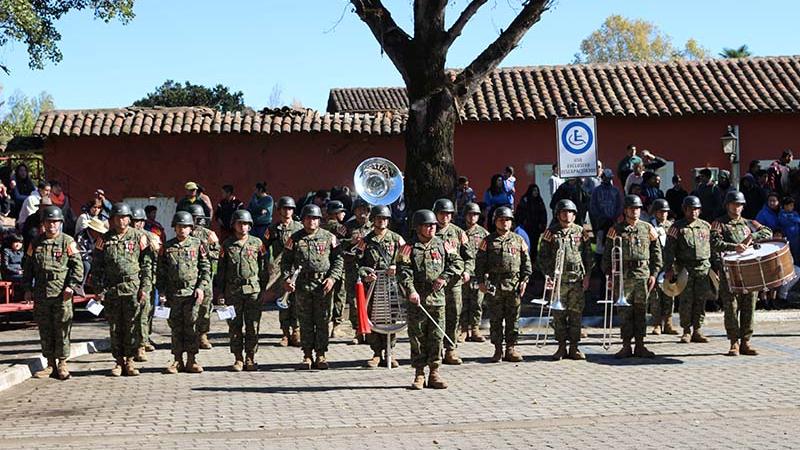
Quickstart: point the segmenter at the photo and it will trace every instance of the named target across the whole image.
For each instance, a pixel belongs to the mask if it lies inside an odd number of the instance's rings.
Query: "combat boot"
[[[301,343],[301,337],[300,330],[298,327],[294,327],[292,331],[292,333],[289,339],[289,345],[293,347],[300,347]]]
[[[708,338],[703,335],[702,333],[699,329],[695,329],[694,332],[691,337],[691,342],[696,343],[706,343],[708,342]]]
[[[66,380],[70,378],[70,374],[67,367],[66,359],[60,359],[58,363],[57,370],[57,378],[60,380]]]
[[[350,342],[349,345],[359,345],[361,340],[361,336],[359,334],[357,329],[353,329],[353,337]]]
[[[444,364],[451,365],[461,365],[463,362],[461,358],[458,355],[455,349],[448,349],[445,351],[445,355],[442,361]]]
[[[47,366],[40,370],[36,372],[33,376],[36,378],[46,378],[51,376],[54,372],[56,366],[56,362],[55,358],[48,358],[47,362]]]
[[[379,365],[381,361],[381,355],[382,354],[378,353],[373,355],[373,357],[366,362],[366,367],[371,368],[377,368]]]
[[[182,365],[182,357],[177,355],[176,355],[175,359],[164,369],[163,373],[166,374],[177,374],[179,371],[179,365]]]
[[[148,361],[148,357],[146,356],[146,352],[145,347],[139,347],[136,356],[134,357],[134,361],[139,362],[144,362]]]
[[[569,358],[573,360],[585,360],[586,358],[585,354],[584,354],[578,349],[578,345],[575,343],[571,343],[569,349]]]
[[[396,357],[393,355],[392,355],[390,364],[391,366],[391,368],[397,368],[400,366],[398,361]]]
[[[495,344],[495,351],[493,355],[490,360],[490,362],[496,363],[501,361],[503,357],[503,345],[501,344]]]
[[[567,355],[567,351],[566,342],[564,341],[559,341],[559,343],[557,351],[552,355],[552,359],[555,361],[559,361],[566,357]]]
[[[415,368],[415,377],[411,387],[412,390],[422,390],[425,385],[425,376],[424,368]]]
[[[431,366],[429,375],[428,380],[427,387],[435,389],[446,389],[448,386],[447,382],[442,379],[439,373],[438,366]]]
[[[750,343],[749,339],[742,339],[740,347],[740,353],[743,355],[753,356],[757,356],[759,353],[756,349],[751,346]]]
[[[457,337],[457,342],[460,343],[464,343],[467,338],[468,328],[464,326],[462,326],[461,328],[460,326],[460,331]]]
[[[730,348],[726,355],[729,356],[739,356],[740,352],[739,347],[739,343],[738,339],[730,339]]]
[[[665,317],[663,327],[663,332],[664,334],[675,335],[679,334],[678,330],[676,330],[673,326],[672,320],[672,316],[670,315]]]
[[[523,358],[521,354],[516,350],[515,345],[511,344],[508,344],[506,350],[504,360],[510,362],[522,362]]]
[[[340,337],[339,329],[341,325],[337,323],[333,323],[331,328],[329,337],[331,338],[335,338]]]
[[[196,358],[196,354],[187,353],[186,373],[199,374],[203,372],[202,366],[197,363]]]
[[[470,333],[470,337],[467,339],[472,342],[476,342],[480,343],[485,342],[486,338],[482,335],[478,326],[472,326]]]
[[[244,363],[244,367],[243,367],[245,371],[257,371],[257,365],[254,359],[254,353],[250,352],[246,353],[246,358]]]
[[[626,340],[622,343],[622,347],[615,355],[615,359],[622,359],[631,357],[633,354],[630,340]]]
[[[140,374],[139,370],[135,367],[134,362],[132,357],[128,357],[125,359],[124,374],[126,376],[137,376]]]
[[[287,347],[289,345],[289,341],[290,337],[289,330],[288,328],[283,328],[285,329],[282,329],[283,334],[279,343],[279,346],[283,347]]]
[[[310,370],[312,365],[312,350],[304,350],[304,355],[303,360],[299,368],[302,370]]]
[[[204,333],[199,336],[198,343],[199,348],[205,350],[210,349],[213,347],[211,343],[208,338],[207,334],[205,333]]]
[[[656,357],[654,353],[645,347],[643,338],[636,338],[636,343],[634,351],[634,356],[644,358],[651,358]]]
[[[659,323],[658,323],[654,325],[651,332],[652,335],[660,335],[662,332],[662,325]]]
[[[155,351],[155,347],[154,346],[151,342],[147,342],[144,346],[145,351],[147,352],[151,352]]]
[[[235,361],[231,367],[231,370],[235,372],[240,372],[243,370],[244,366],[244,359],[242,353],[243,352],[237,352],[233,355],[235,356]]]
[[[321,370],[327,370],[329,367],[328,363],[324,354],[325,353],[317,353],[316,359],[314,365],[316,369]]]
[[[115,363],[115,365],[111,370],[110,374],[115,377],[118,377],[122,375],[123,370],[123,366],[125,366],[125,363],[124,358],[119,357],[121,358],[116,358]]]
[[[684,328],[683,333],[680,339],[680,343],[689,343],[691,340],[691,332],[689,328]]]

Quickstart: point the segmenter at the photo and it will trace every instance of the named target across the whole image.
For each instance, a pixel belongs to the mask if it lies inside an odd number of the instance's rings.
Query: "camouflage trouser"
[[[137,321],[139,317],[140,304],[136,296],[131,296],[113,297],[107,296],[103,303],[106,316],[110,329],[110,346],[112,355],[116,358],[127,357],[135,357],[140,344],[137,329]]]
[[[724,320],[727,337],[731,340],[737,339],[748,340],[752,337],[753,333],[754,316],[756,303],[758,299],[758,292],[753,292],[746,294],[734,294],[729,291],[729,284],[723,276],[720,280],[720,297],[723,303],[724,313]]]
[[[646,334],[646,307],[648,295],[647,288],[648,279],[625,278],[624,283],[624,293],[627,300],[632,306],[628,307],[618,307],[618,311],[621,323],[621,336],[622,340],[628,342],[634,338],[643,338]]]
[[[261,303],[259,300],[259,294],[250,294],[252,295],[233,296],[226,299],[226,304],[233,306],[236,312],[236,317],[231,320],[227,320],[229,332],[230,346],[231,353],[237,354],[244,351],[248,353],[257,353],[261,315]],[[242,331],[244,326],[244,336]]]
[[[426,366],[440,367],[444,336],[430,320],[421,309],[420,306],[408,303],[407,309],[408,334],[410,343],[411,365],[415,368],[422,368]],[[435,306],[425,305],[423,300],[422,305],[435,321],[443,328],[445,324],[445,306]]]
[[[136,323],[136,331],[141,346],[143,346],[149,342],[150,327],[152,322],[152,314],[154,311],[154,297],[151,292],[148,296],[148,300],[141,305]]]
[[[379,355],[386,350],[387,337],[385,334],[377,333],[374,331],[367,335],[368,341],[374,355]],[[390,344],[392,349],[394,349],[396,345],[397,338],[397,334],[391,334],[390,340],[391,340]]]
[[[318,283],[313,283],[314,289],[310,290],[299,287],[295,294],[295,299],[298,310],[299,323],[302,331],[301,336],[301,346],[304,351],[309,351],[313,350],[319,353],[327,353],[329,341],[328,324],[330,320],[331,307],[335,290],[333,290],[327,294],[323,294],[321,285]]]
[[[447,335],[453,343],[455,343],[459,329],[458,325],[462,307],[462,285],[460,277],[455,283],[445,287],[445,295],[446,299],[445,308],[445,324],[444,329]],[[445,340],[444,345],[447,350],[453,349],[453,345],[449,342]]]
[[[519,333],[519,322],[521,301],[517,291],[502,291],[498,289],[495,296],[486,295],[487,306],[489,310],[490,319],[490,338],[492,343],[496,345],[501,344],[505,341],[506,345],[512,346],[517,344]]]
[[[175,297],[168,299],[167,303],[170,308],[170,314],[168,319],[168,323],[171,329],[171,339],[172,355],[179,356],[185,352],[188,354],[193,355],[198,352],[198,339],[197,324],[199,308],[193,295],[186,297]]]
[[[668,296],[657,286],[651,294],[649,302],[654,324],[659,324],[664,319],[672,315],[674,306],[674,299]]]
[[[356,309],[355,286],[358,275],[357,267],[354,267],[354,269],[345,271],[345,282],[346,300],[348,307],[348,318],[353,329],[357,330],[359,325],[357,307]]]
[[[201,304],[198,308],[196,326],[196,331],[198,335],[200,335],[208,333],[210,329],[210,325],[211,315],[213,311],[212,298],[212,290],[207,288],[204,292],[204,298]]]
[[[287,309],[279,309],[279,318],[280,328],[285,331],[289,331],[290,328],[298,329],[299,325],[297,309],[294,293],[288,296],[287,302],[289,306]]]
[[[585,303],[585,296],[581,279],[574,282],[562,282],[561,287],[561,300],[566,309],[562,311],[552,311],[554,333],[557,341],[560,342],[568,341],[573,344],[580,342],[581,332],[581,323],[582,315]]]
[[[59,296],[45,299],[35,299],[33,314],[37,323],[43,356],[48,359],[52,358],[67,359],[70,354],[70,337],[73,315],[73,309],[72,300],[64,301],[63,297]]]
[[[463,303],[460,318],[460,324],[462,328],[478,327],[481,323],[482,310],[482,306],[484,299],[484,293],[477,289],[473,289],[467,285],[463,285],[462,290]]]
[[[344,280],[340,280],[334,284],[330,316],[331,320],[335,325],[339,325],[342,321],[343,312],[346,296],[346,288],[345,290]]]
[[[679,296],[679,305],[680,325],[685,330],[691,327],[696,331],[702,327],[705,316],[705,307],[707,300],[713,299],[713,287],[707,272],[699,274],[690,271],[687,285],[685,289]]]

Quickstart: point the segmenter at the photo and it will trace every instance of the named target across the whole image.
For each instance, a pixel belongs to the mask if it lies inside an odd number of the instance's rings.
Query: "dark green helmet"
[[[455,209],[452,201],[446,198],[442,198],[437,200],[436,200],[433,206],[433,211],[436,213],[442,212],[449,213],[454,213]]]
[[[731,191],[726,194],[724,204],[734,203],[741,204],[746,204],[746,200],[743,193],[738,191]]]
[[[651,211],[655,212],[658,211],[670,211],[670,207],[666,199],[656,199],[653,203],[651,207]]]
[[[195,218],[200,217],[205,217],[205,212],[203,208],[200,204],[196,203],[193,203],[188,205],[183,209],[187,212],[190,213],[191,216]]]
[[[110,214],[112,217],[117,216],[132,216],[132,212],[130,206],[124,202],[114,203],[111,209]]]
[[[513,219],[513,213],[510,207],[502,206],[497,208],[496,208],[493,214],[493,220],[496,220],[500,218],[505,219]]]
[[[194,226],[194,221],[192,216],[190,212],[184,211],[177,211],[174,215],[172,221],[172,226],[180,225],[185,226]]]
[[[133,221],[140,221],[146,220],[146,215],[144,209],[140,207],[134,207],[133,209],[132,207],[132,212],[131,217]]]
[[[626,195],[624,199],[624,208],[642,208],[643,206],[641,199],[638,195]]]
[[[389,218],[391,217],[391,212],[388,206],[382,205],[376,205],[371,208],[370,214],[372,218],[382,217]]]
[[[563,211],[571,211],[577,213],[577,208],[574,202],[567,199],[563,199],[556,203],[556,213]]]
[[[700,199],[696,196],[691,195],[684,198],[682,203],[682,207],[685,208],[700,208],[702,207]]]
[[[412,219],[412,223],[415,228],[421,225],[432,224],[436,224],[437,222],[435,215],[431,210],[424,209],[414,212]]]
[[[481,212],[480,206],[478,204],[470,202],[471,203],[467,203],[464,207],[464,214],[480,214]]]
[[[292,197],[288,196],[284,196],[279,199],[277,205],[278,208],[288,208],[295,209],[296,205],[295,201]]]
[[[301,215],[301,219],[307,217],[314,217],[321,218],[322,216],[321,210],[318,205],[312,204],[307,204],[302,208]]]
[[[61,209],[55,206],[50,205],[44,207],[41,212],[43,221],[63,221],[64,219],[63,213]]]
[[[352,208],[354,210],[361,207],[370,209],[370,205],[367,201],[362,198],[359,197],[354,200]]]
[[[233,212],[231,219],[231,226],[237,222],[243,222],[248,223],[252,225],[253,221],[251,214],[248,210],[240,209]]]
[[[345,210],[344,206],[342,202],[337,200],[332,200],[328,202],[326,206],[326,210],[327,214],[336,214],[340,212],[344,212]]]

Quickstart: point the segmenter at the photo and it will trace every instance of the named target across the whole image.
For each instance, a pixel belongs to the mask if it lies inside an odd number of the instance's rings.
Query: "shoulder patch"
[[[460,231],[460,240],[462,245],[467,245],[469,241],[468,237],[466,233],[462,231]]]
[[[79,253],[79,250],[76,241],[72,241],[68,244],[67,249],[67,254],[68,256],[72,256]]]
[[[657,241],[658,239],[658,233],[656,229],[652,225],[648,224],[648,232],[650,241]]]
[[[203,256],[206,256],[208,252],[206,245],[202,244],[200,245],[199,246],[199,254]]]
[[[215,232],[209,230],[208,235],[208,240],[209,244],[215,244],[219,242],[219,239]]]
[[[609,229],[607,236],[607,239],[614,239],[617,235],[616,228],[617,227],[613,226]]]
[[[399,246],[403,247],[406,246],[406,242],[402,236],[400,236],[398,240],[398,242]]]
[[[455,253],[456,249],[449,241],[444,241],[443,245],[446,252],[449,254]]]
[[[289,237],[284,245],[284,248],[287,250],[292,250],[294,245],[294,242],[292,237]]]
[[[720,222],[716,220],[712,223],[712,230],[716,231],[720,231],[722,230],[722,226]]]
[[[584,229],[582,232],[581,237],[584,242],[586,242],[590,241],[591,237],[588,231]]]
[[[669,228],[668,233],[667,233],[669,237],[677,239],[680,233],[679,228],[674,225]]]
[[[406,244],[400,249],[400,254],[404,256],[410,256],[412,251],[412,247],[410,245]]]
[[[100,250],[98,251],[103,251],[104,247],[104,241],[102,237],[99,237],[95,242],[95,249]]]
[[[139,239],[139,243],[140,251],[144,251],[149,245],[148,239],[146,235],[142,234]]]
[[[482,251],[486,251],[486,250],[488,246],[487,239],[485,238],[483,238],[480,243],[479,246],[479,250]]]
[[[543,233],[542,238],[543,240],[547,242],[551,242],[553,238],[551,231],[548,229]]]
[[[268,227],[265,232],[263,237],[265,241],[266,240],[269,240],[271,235],[270,227]]]
[[[335,235],[334,234],[331,238],[331,244],[332,248],[335,248],[339,246],[339,241]]]

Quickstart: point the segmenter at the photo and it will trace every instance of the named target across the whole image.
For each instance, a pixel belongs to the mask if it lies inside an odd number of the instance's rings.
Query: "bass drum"
[[[765,291],[777,288],[791,281],[795,276],[793,259],[787,242],[780,240],[771,240],[757,244],[742,253],[727,252],[722,255],[723,266],[731,293],[746,293],[758,291]]]

